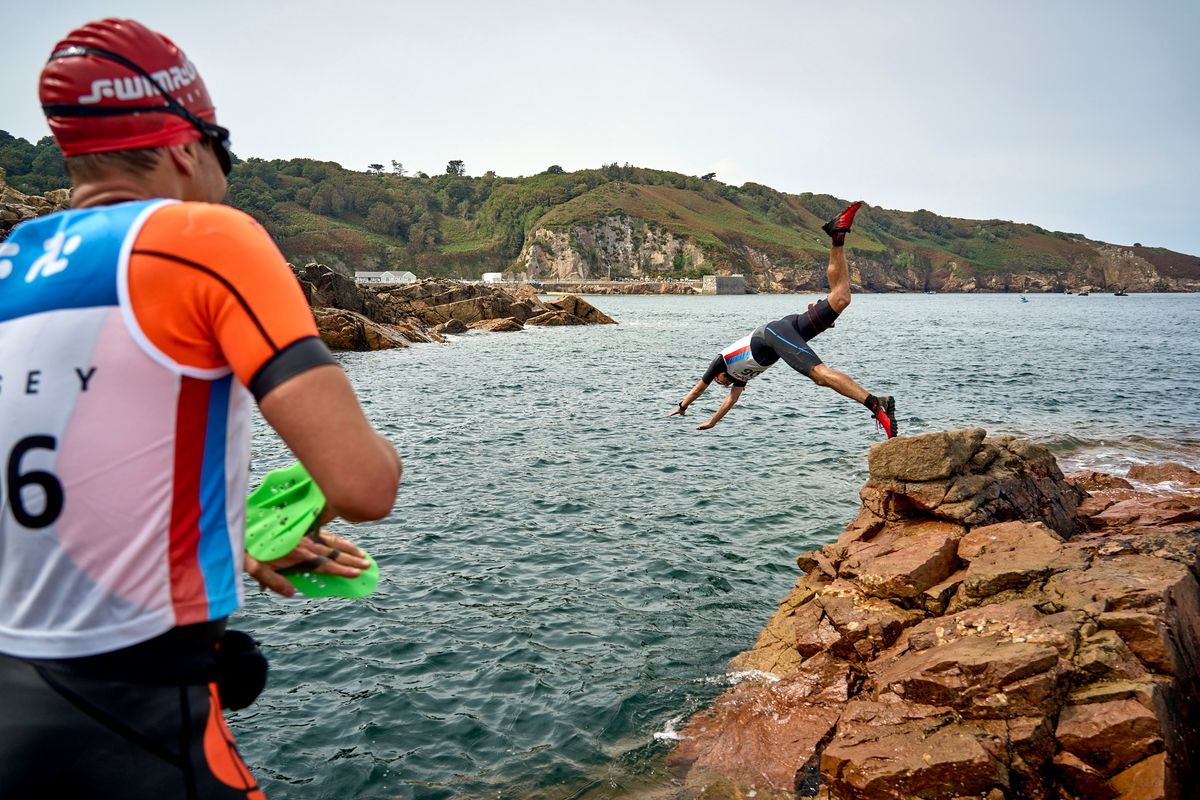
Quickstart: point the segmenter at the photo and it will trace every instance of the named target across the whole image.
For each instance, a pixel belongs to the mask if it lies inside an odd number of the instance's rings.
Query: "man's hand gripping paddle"
[[[293,551],[304,536],[318,537],[320,516],[325,506],[325,497],[301,463],[269,472],[247,499],[245,547],[250,556],[262,562],[274,561]],[[277,570],[303,594],[313,597],[339,597],[358,599],[371,594],[377,586],[379,572],[377,562],[364,552],[364,557],[371,563],[356,579],[319,573],[314,571],[326,558],[310,559],[290,567]]]

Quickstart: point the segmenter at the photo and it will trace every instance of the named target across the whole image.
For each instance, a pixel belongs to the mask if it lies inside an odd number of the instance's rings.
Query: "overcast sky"
[[[32,140],[49,133],[37,107],[36,78],[55,41],[76,25],[103,16],[131,16],[173,38],[199,67],[240,157],[313,157],[354,169],[398,159],[411,171],[442,172],[448,159],[463,159],[469,174],[530,175],[556,163],[571,171],[616,161],[698,175],[713,171],[728,184],[756,181],[787,192],[824,192],[901,210],[925,208],[947,216],[1012,219],[1122,244],[1140,242],[1200,255],[1200,1],[1165,1],[823,2],[684,1],[596,2],[313,0],[167,3],[136,0],[4,2],[0,128]]]

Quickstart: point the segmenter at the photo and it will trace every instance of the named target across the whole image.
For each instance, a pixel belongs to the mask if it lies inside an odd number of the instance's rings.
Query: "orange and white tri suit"
[[[245,501],[248,479],[250,402],[302,371],[334,361],[320,340],[299,283],[264,229],[245,214],[225,206],[154,199],[64,212],[22,223],[0,247],[0,629],[0,653],[27,658],[69,658],[107,652],[151,639],[176,626],[221,619],[240,606]]]

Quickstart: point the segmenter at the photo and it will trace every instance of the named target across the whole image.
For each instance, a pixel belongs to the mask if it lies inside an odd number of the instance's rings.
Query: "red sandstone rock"
[[[779,609],[771,616],[752,649],[735,656],[731,661],[731,668],[735,670],[756,670],[783,677],[795,671],[803,659],[798,650],[797,639],[798,627],[795,616],[813,599],[816,591],[824,586],[827,582],[808,576],[801,576],[782,602]],[[815,654],[815,649],[809,655]]]
[[[818,572],[830,579],[836,578],[838,574],[837,569],[829,558],[820,549],[804,553],[797,557],[797,566],[806,573],[811,575]]]
[[[830,558],[836,561],[840,561],[845,558],[846,552],[849,547],[859,542],[871,541],[885,527],[886,521],[872,513],[864,507],[833,544],[826,546],[823,550]]]
[[[893,603],[868,596],[850,581],[838,579],[817,593],[814,603],[820,606],[839,638],[828,645],[830,652],[839,657],[856,661],[869,659],[895,641],[902,629],[919,621],[924,615],[919,612],[906,610]]]
[[[1180,797],[1174,773],[1169,764],[1167,754],[1161,753],[1143,760],[1114,776],[1110,782],[1118,794],[1119,800],[1165,800]]]
[[[1172,591],[1194,591],[1195,579],[1186,566],[1168,560],[1136,554],[1097,559],[1085,570],[1054,575],[1047,580],[1044,590],[1047,596],[1062,607],[1093,610],[1097,613],[1108,611],[1151,609],[1161,608]]]
[[[876,695],[893,694],[907,702],[953,707],[966,717],[1001,718],[1016,716],[1038,716],[1054,703],[1063,690],[1062,680],[1066,670],[1055,648],[1039,643],[1006,641],[996,637],[975,636],[939,644],[922,651],[912,651],[888,663],[877,673],[873,674]]]
[[[1114,611],[1100,614],[1098,618],[1099,625],[1107,629],[1115,631],[1144,664],[1154,671],[1168,675],[1177,674],[1171,647],[1168,646],[1169,634],[1167,627],[1159,615],[1146,612],[1132,611]]]
[[[1068,694],[1066,702],[1072,705],[1081,705],[1131,699],[1139,703],[1162,719],[1170,714],[1164,713],[1167,701],[1166,696],[1171,690],[1171,680],[1167,677],[1150,674],[1139,680],[1108,680],[1074,689]]]
[[[909,629],[901,643],[875,663],[881,669],[885,668],[889,660],[909,650],[919,652],[941,644],[971,637],[985,637],[1020,643],[1033,643],[1054,648],[1062,658],[1068,659],[1074,656],[1078,631],[1083,615],[1076,612],[1045,614],[1029,601],[1015,601],[1001,604],[990,604],[966,610],[947,616],[928,619]]]
[[[1093,800],[1111,800],[1119,794],[1109,783],[1101,773],[1069,752],[1057,753],[1053,760],[1055,771],[1060,782],[1077,797]]]
[[[815,602],[811,602],[796,611],[794,618],[795,630],[794,647],[801,658],[808,658],[826,650],[830,650],[842,640],[842,636],[835,628],[821,606]]]
[[[993,788],[1008,784],[1008,770],[996,753],[1003,748],[1002,742],[984,741],[986,733],[979,727],[957,722],[954,714],[948,709],[908,704],[888,704],[853,699],[849,704],[820,760],[821,774],[833,797],[860,800],[894,800],[916,796],[929,798],[984,795]]]
[[[1158,497],[1141,495],[1114,503],[1092,517],[1093,523],[1111,527],[1124,526],[1153,527],[1200,520],[1200,495],[1187,495],[1168,497]]]
[[[1166,462],[1161,464],[1145,465],[1134,465],[1128,472],[1129,479],[1149,483],[1173,482],[1188,487],[1200,487],[1200,472],[1178,463],[1172,462]]]
[[[839,570],[840,576],[850,579],[866,593],[879,598],[913,598],[947,578],[957,567],[956,554],[959,540],[964,532],[963,526],[938,520],[888,525],[869,542],[861,542],[847,546]]]
[[[1061,712],[1055,734],[1062,747],[1105,774],[1110,775],[1162,750],[1163,746],[1160,723],[1153,712],[1134,700],[1116,700],[1079,706],[1069,704]]]
[[[895,522],[923,517],[956,521],[973,527],[1010,520],[1041,521],[1062,536],[1071,536],[1081,528],[1077,508],[1084,494],[1066,481],[1048,449],[1005,436],[981,442],[978,430],[895,438],[871,447],[871,478],[859,493],[865,510],[877,518]]]
[[[1126,480],[1114,475],[1093,471],[1083,471],[1065,475],[1066,480],[1084,491],[1092,492],[1122,488],[1127,489],[1133,489],[1132,485]]]
[[[1151,495],[1096,477],[1097,493],[1080,504],[1081,491],[1064,479],[1047,450],[1005,436],[971,444],[971,431],[942,440],[935,434],[906,450],[903,437],[890,441],[862,493],[863,508],[837,541],[797,560],[806,571],[765,628],[754,648],[735,659],[740,668],[767,668],[797,685],[795,706],[764,688],[731,690],[713,705],[741,696],[722,723],[713,716],[687,757],[675,763],[693,797],[787,796],[801,789],[829,798],[1079,800],[1084,797],[1181,800],[1200,795],[1200,772],[1191,762],[1200,747],[1200,526],[1189,510],[1200,498]],[[854,663],[836,692],[815,703],[823,679],[814,665]],[[915,481],[911,476],[940,474],[952,463],[945,477]],[[1089,516],[1086,532],[1077,515]]]
[[[972,599],[986,598],[1005,590],[1022,589],[1034,582],[1042,580],[1054,572],[1082,568],[1090,561],[1084,553],[1065,547],[1061,538],[1041,523],[1008,522],[977,528],[965,535],[959,543],[958,557],[968,563],[960,591]]]
[[[841,705],[848,697],[849,665],[825,655],[809,660],[798,673],[773,683],[741,683],[721,696],[710,708],[694,716],[681,733],[681,740],[669,757],[668,765],[677,775],[686,776],[689,784],[703,784],[714,775],[732,778],[744,786],[775,791],[793,791],[798,774],[813,757],[818,745],[829,735],[838,719]]]
[[[1116,632],[1109,630],[1104,630],[1095,633],[1081,642],[1077,651],[1074,665],[1076,683],[1113,680],[1139,680],[1148,674],[1142,663]]]

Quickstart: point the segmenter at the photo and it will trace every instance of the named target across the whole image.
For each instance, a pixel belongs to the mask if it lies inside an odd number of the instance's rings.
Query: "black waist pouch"
[[[220,621],[176,628],[147,642],[101,655],[69,659],[22,659],[40,669],[56,674],[151,686],[204,685],[216,682],[223,709],[240,710],[252,704],[265,687],[268,664],[256,641],[245,632],[225,629],[224,620]]]
[[[268,670],[268,661],[253,638],[245,632],[227,629],[221,639],[216,652],[216,681],[221,702],[223,708],[236,711],[250,706],[265,688]]]

